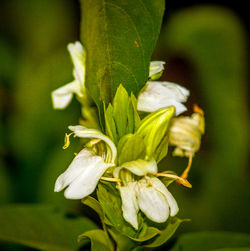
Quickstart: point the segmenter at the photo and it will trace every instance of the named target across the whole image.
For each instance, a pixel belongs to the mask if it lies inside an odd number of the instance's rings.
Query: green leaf
[[[112,237],[115,241],[117,246],[117,250],[120,251],[121,251],[134,250],[132,249],[136,246],[135,242],[128,237],[122,234],[116,230],[112,227],[109,227],[108,230]]]
[[[116,125],[113,116],[113,108],[111,104],[109,104],[108,108],[104,111],[105,121],[105,125],[106,133],[111,139],[116,145],[118,141],[118,134],[117,136]]]
[[[233,248],[247,248],[247,246],[249,251],[250,243],[250,235],[248,234],[237,233],[223,232],[200,232],[198,233],[191,233],[182,235],[177,241],[177,242],[171,250],[172,251],[180,251],[178,250],[187,251],[197,251],[204,250],[202,251],[213,250],[239,250],[237,249],[230,249]]]
[[[158,233],[159,235],[161,231],[158,229],[154,227],[147,227],[146,229],[146,233],[142,233],[144,234],[139,236],[143,236],[141,237],[135,238],[129,237],[133,240],[137,242],[144,242],[149,240],[156,236]]]
[[[117,144],[121,137],[129,133],[133,133],[140,123],[140,119],[135,105],[136,101],[135,97],[133,95],[129,96],[125,88],[121,84],[117,90],[112,104],[113,105],[109,104],[107,110],[104,111],[106,127],[106,134],[111,137],[112,140]]]
[[[78,237],[78,242],[87,238],[90,239],[91,243],[91,250],[94,251],[101,251],[99,250],[106,251],[110,251],[114,250],[114,249],[110,240],[104,231],[99,229],[95,229],[97,230],[92,230],[84,233]]]
[[[66,214],[55,207],[43,205],[33,205],[16,205],[0,206],[0,240],[22,244],[38,249],[60,251],[67,251],[76,250],[78,247],[77,240],[77,236],[84,231],[86,231],[97,228],[95,224],[85,217],[67,217]]]
[[[90,196],[88,196],[82,200],[82,203],[88,206],[94,210],[99,216],[101,220],[104,220],[105,215],[104,214],[103,210],[99,202],[94,198]]]
[[[127,133],[127,128],[129,112],[129,100],[130,100],[127,92],[122,85],[120,85],[117,90],[113,102],[113,116],[115,121],[118,137],[119,138],[120,138]],[[133,132],[133,126],[132,129],[130,132]],[[133,120],[133,115],[132,118]]]
[[[186,221],[188,220],[183,220],[176,217],[172,217],[174,218],[170,218],[166,225],[165,229],[162,230],[158,236],[156,236],[154,240],[150,243],[145,245],[147,247],[156,247],[160,246],[170,239],[177,229],[182,222]]]
[[[139,159],[144,159],[145,155],[145,151],[146,147],[143,139],[142,136],[135,134],[127,134],[121,138],[118,144],[118,164],[120,165],[123,163]]]
[[[93,98],[100,108],[103,100],[106,103],[110,102],[115,95],[117,87],[122,84],[130,95],[131,91],[136,95],[145,84],[148,78],[150,58],[159,34],[164,8],[164,0],[147,0],[141,1],[125,0],[96,0],[94,3],[89,0],[81,0],[81,8],[82,20],[81,25],[81,39],[87,50],[86,73],[86,87]]]

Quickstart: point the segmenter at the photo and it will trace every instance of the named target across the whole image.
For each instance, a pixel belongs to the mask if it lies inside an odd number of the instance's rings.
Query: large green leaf
[[[115,93],[118,86],[122,84],[130,95],[131,90],[136,95],[144,85],[148,78],[149,65],[152,52],[159,34],[164,8],[164,0],[143,0],[138,1],[130,0],[96,0],[95,2],[88,0],[82,0],[81,3],[82,10],[81,39],[87,50],[86,74],[86,86],[90,94],[100,108],[103,100],[106,103],[110,102]]]
[[[238,233],[216,232],[201,232],[199,233],[193,233],[185,234],[180,237],[175,245],[171,250],[172,251],[180,251],[178,250],[187,251],[197,251],[204,250],[202,251],[211,250],[231,250],[228,248],[249,248],[244,250],[249,250],[250,248],[250,235]],[[234,250],[241,250],[239,249],[231,249]]]
[[[78,246],[77,241],[78,235],[85,231],[88,231],[97,228],[90,220],[84,217],[70,217],[68,216],[57,208],[51,206],[30,204],[31,205],[16,205],[0,206],[0,240],[17,243],[44,250],[65,251],[76,250]]]

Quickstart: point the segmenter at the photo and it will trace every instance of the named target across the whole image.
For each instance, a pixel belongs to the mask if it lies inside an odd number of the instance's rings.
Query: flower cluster
[[[83,125],[69,126],[71,133],[65,136],[65,148],[69,146],[69,138],[72,134],[77,137],[90,139],[83,149],[78,153],[66,171],[57,178],[54,191],[58,192],[66,188],[64,195],[69,199],[81,199],[91,194],[95,189],[100,180],[107,182],[116,182],[121,197],[123,218],[136,229],[138,229],[138,212],[142,211],[146,217],[155,222],[160,223],[165,222],[168,218],[176,215],[179,209],[176,201],[167,188],[168,184],[164,184],[161,178],[166,178],[171,181],[175,181],[187,187],[192,187],[186,178],[191,165],[192,158],[200,146],[201,136],[204,132],[204,112],[196,105],[194,109],[194,113],[190,116],[178,116],[188,109],[184,104],[188,99],[189,91],[176,83],[155,81],[161,76],[165,62],[155,61],[150,63],[149,79],[136,100],[133,94],[129,97],[123,86],[119,87],[113,101],[104,112],[105,116],[105,133],[96,128],[91,129]],[[85,63],[86,53],[79,41],[68,46],[74,67],[73,74],[75,79],[70,83],[52,92],[53,108],[62,109],[67,106],[75,93],[84,108],[87,94],[85,88]],[[171,171],[158,172],[158,162],[166,156],[168,151],[168,145],[174,146],[173,155],[190,157],[188,166],[180,177]],[[124,112],[119,110],[117,99],[121,99],[125,108]],[[140,113],[144,118],[140,118]]]

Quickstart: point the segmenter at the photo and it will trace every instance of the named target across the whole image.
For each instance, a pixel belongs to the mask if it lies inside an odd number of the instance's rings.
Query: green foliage
[[[146,148],[143,137],[139,135],[135,134],[127,134],[121,138],[118,144],[118,165],[122,165],[121,164],[126,162],[131,161],[138,159],[144,159],[145,155],[145,150]]]
[[[87,67],[86,86],[90,94],[100,109],[103,101],[107,104],[111,101],[114,96],[119,85],[122,84],[130,95],[132,91],[136,96],[148,79],[149,65],[152,52],[159,34],[164,8],[164,1],[160,0],[150,1],[152,0],[140,1],[127,0],[117,1],[97,0],[94,5],[92,1],[86,0],[81,0],[81,8],[82,20],[81,27],[81,39],[87,50]]]
[[[130,98],[125,88],[121,84],[117,90],[116,94],[112,103],[108,107],[105,111],[105,120],[106,132],[109,137],[117,144],[121,137],[127,134],[134,132],[139,125],[140,119],[136,109],[136,100],[132,93]]]
[[[199,233],[190,233],[182,235],[177,241],[171,251],[180,251],[178,250],[187,251],[197,251],[204,250],[202,251],[215,250],[233,250],[237,251],[244,250],[250,250],[250,235],[238,233],[222,232],[201,232]]]
[[[103,210],[105,217],[107,217],[108,221],[106,220],[107,227],[112,236],[116,241],[118,245],[121,245],[120,250],[125,250],[129,247],[145,246],[148,247],[156,247],[161,245],[167,241],[175,232],[178,227],[184,220],[179,219],[176,217],[171,218],[165,223],[161,224],[151,223],[145,220],[141,213],[138,214],[139,229],[137,231],[128,223],[124,220],[122,213],[121,204],[121,199],[118,191],[113,184],[105,182],[99,184],[97,192],[98,199]],[[92,206],[94,204],[90,203],[92,208],[93,208],[98,212],[99,210],[97,206],[98,205]],[[100,217],[103,217],[102,213]]]
[[[67,251],[76,250],[78,246],[77,243],[76,238],[81,232],[94,229],[97,227],[90,220],[84,217],[67,217],[66,212],[61,211],[55,207],[43,205],[28,205],[18,205],[0,206],[0,239],[26,245],[38,249],[60,251]]]

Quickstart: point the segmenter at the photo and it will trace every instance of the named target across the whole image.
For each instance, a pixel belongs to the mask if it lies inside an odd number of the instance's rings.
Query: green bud
[[[170,122],[172,117],[174,116],[175,110],[174,106],[170,106],[170,107],[160,109],[152,113],[147,116],[142,120],[141,124],[136,133],[144,138],[144,140],[146,147],[146,151],[147,157],[148,159],[152,157],[156,159],[157,162],[164,157],[161,155],[159,160],[159,152],[163,151],[164,149],[165,154],[167,153],[165,149],[168,147],[168,140],[166,140],[167,133]],[[160,147],[161,149],[158,148]]]

